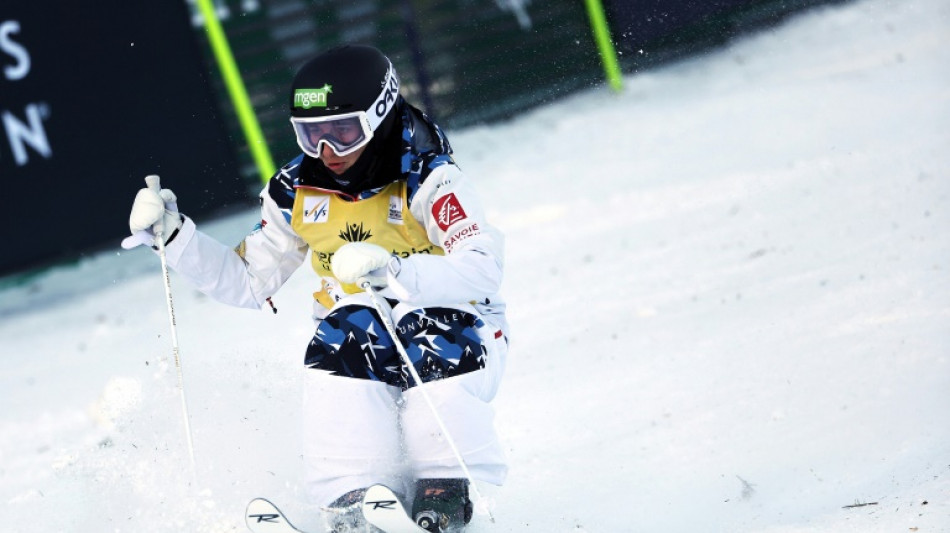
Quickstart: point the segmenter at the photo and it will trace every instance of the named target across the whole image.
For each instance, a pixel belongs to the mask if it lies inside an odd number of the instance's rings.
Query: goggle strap
[[[370,108],[366,112],[369,122],[370,128],[375,131],[394,105],[397,97],[400,83],[397,75],[391,61],[387,60],[388,64],[388,68],[385,81],[380,93]]]

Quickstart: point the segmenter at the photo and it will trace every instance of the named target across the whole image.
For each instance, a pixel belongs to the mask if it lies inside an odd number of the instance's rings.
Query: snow
[[[495,223],[507,233],[506,290],[514,336],[506,381],[496,402],[498,422],[512,461],[507,485],[480,488],[493,503],[497,524],[477,515],[470,531],[607,532],[950,532],[950,5],[941,0],[864,0],[817,9],[701,57],[628,77],[621,95],[597,87],[501,124],[449,133],[464,171],[477,178]],[[146,250],[119,252],[113,249],[0,290],[0,336],[4,369],[0,377],[0,530],[16,532],[242,532],[244,505],[263,495],[281,505],[296,524],[317,531],[318,517],[299,487],[300,385],[303,351],[312,333],[308,307],[314,276],[302,269],[275,298],[279,314],[227,308],[200,295],[173,274],[171,279],[197,468],[192,477],[158,259]],[[237,242],[257,221],[253,210],[201,225],[224,242]]]

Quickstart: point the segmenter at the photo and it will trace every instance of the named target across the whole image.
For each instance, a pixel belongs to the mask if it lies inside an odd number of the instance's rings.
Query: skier
[[[312,307],[316,330],[306,349],[304,364],[303,454],[308,498],[324,508],[330,531],[366,531],[359,505],[367,487],[383,483],[410,497],[412,517],[434,531],[461,531],[474,514],[467,479],[413,379],[409,376],[393,343],[402,343],[474,479],[500,486],[508,470],[495,428],[492,405],[509,350],[505,305],[498,292],[503,270],[503,235],[489,224],[473,185],[454,162],[450,145],[440,128],[401,96],[396,72],[386,55],[370,46],[348,45],[328,50],[304,64],[293,79],[289,98],[290,120],[302,153],[275,173],[260,195],[262,220],[236,248],[227,247],[198,230],[192,220],[178,212],[176,196],[169,190],[139,190],[130,215],[131,236],[122,241],[126,249],[142,244],[155,247],[152,225],[163,220],[167,264],[208,296],[230,305],[261,309],[307,257],[319,278]],[[400,338],[391,339],[360,283],[369,281],[380,293]]]

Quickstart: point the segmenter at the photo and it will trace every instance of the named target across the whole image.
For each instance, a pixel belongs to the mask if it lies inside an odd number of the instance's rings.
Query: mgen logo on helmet
[[[323,88],[317,89],[295,89],[294,94],[293,108],[300,107],[304,109],[308,109],[313,106],[320,107],[327,107],[327,95],[332,92],[332,87],[326,84]]]
[[[399,81],[395,69],[389,59],[376,48],[362,45],[348,45],[332,49],[312,59],[303,65],[292,82],[290,107],[291,119],[299,146],[310,157],[319,158],[323,144],[329,145],[337,155],[344,156],[354,152],[369,143],[376,131],[392,111],[398,95]]]

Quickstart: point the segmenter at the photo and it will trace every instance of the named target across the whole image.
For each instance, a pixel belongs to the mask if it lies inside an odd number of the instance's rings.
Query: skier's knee
[[[355,304],[335,307],[320,323],[306,351],[305,364],[308,368],[326,370],[336,375],[380,381],[396,385],[402,381],[398,371],[400,364],[399,356],[376,311],[363,305]]]
[[[464,374],[485,368],[486,348],[480,332],[486,328],[484,322],[474,313],[461,309],[446,307],[431,307],[411,311],[400,317],[396,326],[400,339],[423,382],[427,382]]]

